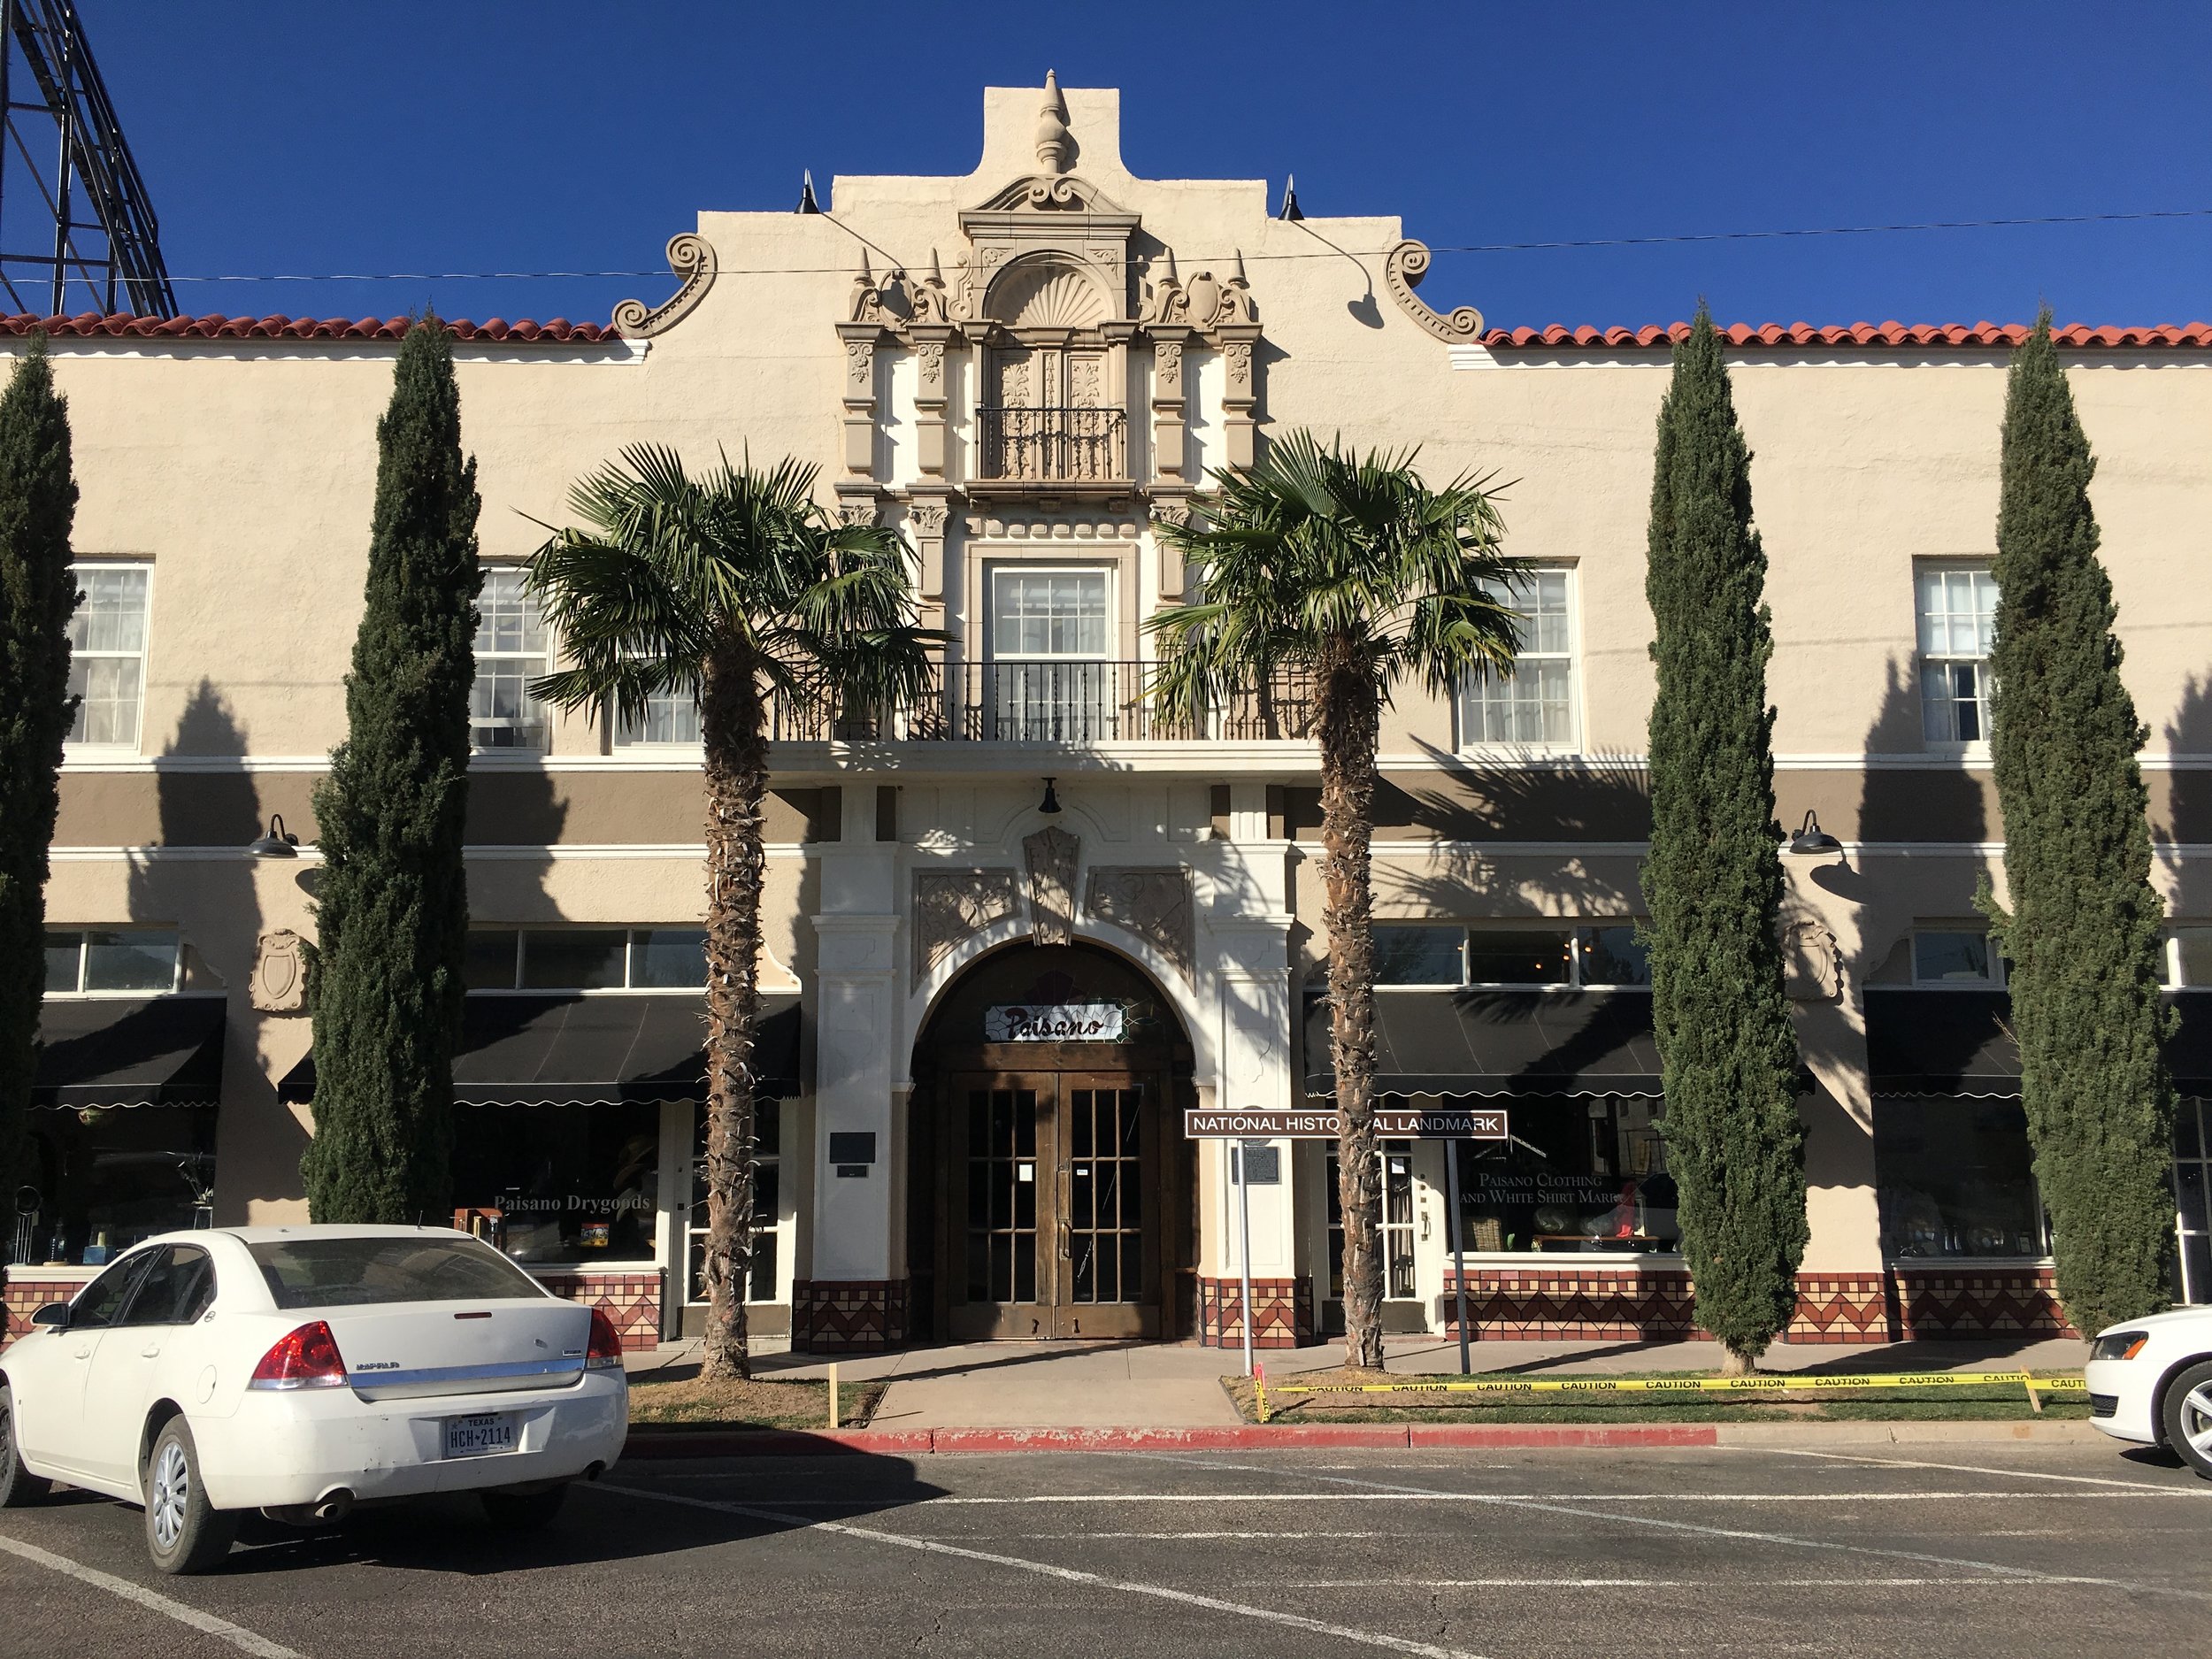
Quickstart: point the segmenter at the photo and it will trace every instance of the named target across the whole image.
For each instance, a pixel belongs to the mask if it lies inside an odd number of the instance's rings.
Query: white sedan
[[[162,1571],[199,1571],[227,1554],[242,1511],[257,1509],[295,1525],[334,1521],[359,1502],[441,1492],[477,1491],[494,1522],[524,1529],[550,1519],[572,1478],[595,1476],[617,1460],[627,1430],[627,1390],[617,1332],[603,1312],[554,1297],[509,1260],[465,1233],[432,1227],[298,1225],[172,1233],[135,1246],[68,1302],[38,1310],[32,1331],[0,1355],[0,1508],[36,1502],[57,1480],[144,1506],[148,1549]]]
[[[2170,1448],[2205,1478],[2212,1479],[2212,1308],[2195,1307],[2126,1321],[2101,1333],[2094,1340],[2085,1376],[2095,1425],[2115,1438]]]

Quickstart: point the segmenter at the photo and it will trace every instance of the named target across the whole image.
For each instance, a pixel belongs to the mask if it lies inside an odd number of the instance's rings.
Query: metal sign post
[[[1461,1200],[1457,1139],[1448,1139],[1445,1141],[1448,1178],[1448,1228],[1454,1262],[1456,1315],[1459,1340],[1461,1375],[1471,1374],[1470,1333],[1464,1268],[1463,1218]]]
[[[1244,1364],[1247,1376],[1254,1372],[1254,1315],[1250,1262],[1249,1171],[1246,1156],[1250,1148],[1248,1142],[1232,1142],[1228,1148],[1239,1200],[1240,1238],[1240,1267]]]

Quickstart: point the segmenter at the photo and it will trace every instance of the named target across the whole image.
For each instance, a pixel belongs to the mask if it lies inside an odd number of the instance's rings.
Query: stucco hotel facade
[[[1141,180],[1123,166],[1116,91],[992,88],[973,173],[838,178],[816,212],[708,212],[671,244],[672,297],[619,307],[611,325],[455,324],[466,444],[479,460],[486,580],[468,828],[472,989],[457,1087],[457,1207],[562,1291],[607,1304],[634,1344],[694,1328],[703,810],[693,711],[669,704],[629,731],[535,707],[524,687],[559,657],[516,574],[577,477],[636,440],[813,462],[835,513],[896,528],[911,549],[925,619],[951,638],[939,689],[886,726],[779,707],[767,839],[763,1228],[754,1327],[821,1351],[1002,1335],[1240,1340],[1241,1250],[1223,1142],[1185,1137],[1185,1113],[1326,1110],[1317,760],[1307,688],[1291,680],[1178,728],[1147,708],[1148,616],[1191,589],[1157,533],[1222,468],[1295,426],[1419,452],[1426,473],[1505,479],[1509,551],[1532,563],[1522,670],[1440,700],[1406,690],[1386,718],[1376,842],[1383,1083],[1395,1109],[1504,1111],[1509,1136],[1464,1142],[1454,1193],[1442,1138],[1392,1138],[1383,1156],[1391,1325],[1449,1330],[1455,1223],[1479,1336],[1674,1336],[1690,1330],[1636,922],[1647,814],[1645,518],[1667,329],[1492,330],[1415,292],[1429,257],[1393,218],[1281,218],[1262,180]],[[61,780],[34,1187],[17,1197],[10,1319],[162,1225],[298,1218],[313,1079],[297,972],[317,868],[310,795],[343,729],[342,679],[358,615],[380,414],[402,324],[79,318],[0,323],[9,352],[45,327],[75,431],[81,713]],[[1995,961],[1972,902],[1982,875],[2003,887],[2002,828],[1986,757],[1986,655],[2004,370],[2016,327],[1732,327],[1728,351],[1771,572],[1778,817],[1840,844],[1786,856],[1791,995],[1802,1048],[1811,1233],[1792,1339],[1838,1342],[2059,1328]],[[2212,1095],[2212,328],[2064,330],[2145,749],[2179,1036],[2178,1292],[2212,1301],[2200,1097]],[[1272,1346],[1333,1328],[1332,1143],[1278,1140],[1275,1183],[1249,1189],[1256,1335]],[[273,814],[303,842],[296,857],[252,856]]]

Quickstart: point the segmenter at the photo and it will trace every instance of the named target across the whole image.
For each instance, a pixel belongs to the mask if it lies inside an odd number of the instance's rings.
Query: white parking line
[[[1477,1493],[1436,1492],[1401,1487],[1368,1493],[1237,1494],[1116,1493],[1080,1494],[1056,1494],[933,1496],[914,1500],[935,1507],[1063,1504],[1202,1504],[1428,1502],[1485,1504],[1566,1502],[1687,1502],[1814,1504],[1990,1501],[2015,1502],[2113,1501],[2113,1494],[2065,1491],[2008,1490],[1791,1494],[1668,1492],[1640,1493]],[[784,1508],[819,1510],[880,1509],[881,1499],[780,1499],[774,1500]],[[2200,1494],[2179,1487],[2142,1487],[2140,1492],[2157,1496],[2190,1500]],[[684,1474],[664,1478],[711,1479],[720,1477]]]
[[[1353,1644],[1428,1659],[1482,1659],[1481,1655],[1272,1609],[1142,1582],[1113,1578],[1106,1575],[896,1533],[742,1503],[708,1500],[601,1482],[582,1489],[620,1494],[636,1498],[711,1510],[1018,1570],[1069,1582],[1075,1582],[1330,1636]]]
[[[1580,1497],[1561,1500],[1534,1499],[1497,1494],[1460,1494],[1340,1476],[1322,1478],[1328,1484],[1354,1487],[1376,1498],[1407,1494],[1422,1499],[1471,1502],[1560,1515],[1578,1520],[1682,1532],[1808,1550],[1861,1555],[1934,1566],[1967,1569],[2031,1583],[2059,1583],[2062,1578],[2033,1569],[1985,1561],[1705,1525],[1620,1512],[1568,1507],[1603,1501]],[[2062,1581],[2212,1602],[2212,1594],[2117,1578],[2068,1577]],[[1128,1455],[1219,1471],[1236,1471],[1280,1478],[1298,1471],[1169,1454],[1133,1453]],[[2011,1501],[2032,1494],[1996,1494]]]
[[[296,1652],[237,1624],[124,1579],[4,1535],[0,1535],[0,1550],[101,1589],[184,1624],[225,1640],[257,1659],[303,1659]]]
[[[1740,1447],[1724,1448],[1845,1463],[1899,1468],[1972,1473],[2100,1486],[2144,1494],[2191,1495],[2200,1498],[2212,1497],[2212,1486],[2202,1483],[2183,1486],[2037,1471],[1956,1464],[1774,1447]]]

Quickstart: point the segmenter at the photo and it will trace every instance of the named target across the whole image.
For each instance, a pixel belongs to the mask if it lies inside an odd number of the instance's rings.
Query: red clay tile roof
[[[355,341],[401,339],[411,324],[411,319],[319,319],[273,315],[261,318],[209,316],[173,318],[87,312],[73,316],[38,317],[27,314],[0,316],[0,336],[22,336],[42,330],[54,338],[111,337]],[[455,340],[526,343],[592,343],[620,338],[611,326],[556,319],[541,323],[527,319],[510,323],[495,317],[485,322],[448,321],[446,328]]]
[[[1887,321],[1836,326],[1806,324],[1724,325],[1717,329],[1724,341],[1734,346],[2016,347],[2027,338],[2031,326],[2020,324],[1909,325]],[[1656,347],[1686,338],[1692,325],[1678,322],[1637,328],[1551,326],[1541,328],[1492,329],[1481,335],[1481,343],[1493,349],[1533,347]],[[2062,346],[2078,348],[2156,347],[2212,348],[2212,323],[2194,323],[2134,327],[2068,325],[2054,329],[2055,339]]]

